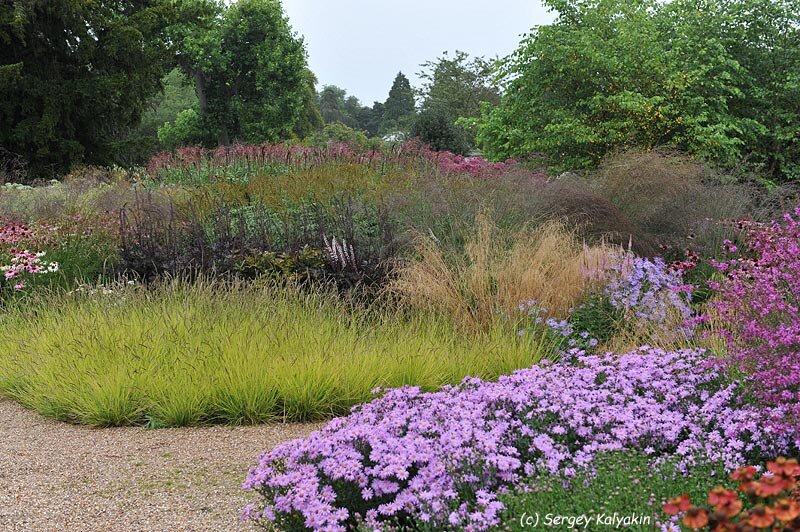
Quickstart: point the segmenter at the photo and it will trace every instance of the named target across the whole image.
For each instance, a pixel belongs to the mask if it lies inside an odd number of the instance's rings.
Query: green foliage
[[[411,135],[418,138],[435,150],[440,151],[446,150],[461,155],[467,155],[470,150],[470,144],[465,130],[454,122],[453,115],[446,109],[440,106],[425,107],[415,118],[411,131]]]
[[[319,108],[323,119],[325,123],[340,122],[353,128],[356,124],[354,117],[350,115],[345,115],[345,106],[346,90],[333,85],[325,85],[318,95]]]
[[[326,85],[320,92],[317,97],[324,122],[330,124],[338,122],[346,125],[351,128],[364,131],[368,136],[373,137],[378,134],[383,116],[383,104],[376,102],[372,108],[365,106],[354,96],[348,96],[344,89],[331,85]]]
[[[585,331],[589,333],[589,337],[596,339],[602,344],[611,340],[619,331],[623,316],[621,311],[613,307],[608,298],[598,294],[593,294],[572,312],[568,320],[575,330],[581,332]]]
[[[176,19],[174,4],[165,0],[147,0],[139,2],[77,2],[73,0],[14,0],[0,3],[0,146],[30,162],[31,171],[37,176],[52,177],[78,162],[109,164],[116,159],[117,140],[137,125],[147,103],[159,89],[170,50],[162,34]]]
[[[486,107],[478,135],[485,150],[497,159],[540,152],[561,168],[594,166],[607,152],[625,146],[653,147],[669,145],[730,167],[745,159],[766,169],[773,178],[795,177],[800,125],[800,77],[800,53],[798,21],[800,6],[796,0],[678,0],[667,3],[650,0],[618,0],[564,1],[549,0],[546,5],[560,14],[555,24],[536,28],[500,67],[505,89],[501,104],[494,108]]]
[[[433,146],[446,146],[438,149],[448,149],[456,153],[465,153],[475,145],[475,128],[465,128],[463,124],[469,119],[476,119],[480,117],[482,104],[495,105],[499,103],[500,97],[493,85],[493,64],[481,57],[470,59],[468,54],[458,50],[451,58],[447,52],[435,60],[422,64],[423,70],[418,74],[423,81],[423,87],[418,91],[422,102],[422,114],[427,114],[425,118],[418,119],[412,133]]]
[[[34,308],[12,308],[0,316],[0,393],[48,416],[96,426],[139,424],[170,426],[209,423],[247,423],[281,419],[296,421],[320,419],[347,413],[350,407],[369,399],[375,386],[394,387],[412,383],[430,391],[446,383],[458,383],[466,374],[492,378],[532,364],[549,353],[536,351],[503,328],[478,337],[462,337],[447,323],[425,316],[407,318],[393,312],[374,313],[352,309],[323,293],[302,294],[290,288],[247,288],[232,286],[193,284],[178,281],[151,291],[139,286],[112,286],[44,297]]]
[[[534,516],[538,513],[540,525],[544,526],[547,516],[577,517],[583,515],[597,519],[598,514],[612,517],[616,512],[620,518],[634,515],[651,518],[649,523],[627,526],[626,530],[643,531],[654,530],[655,516],[661,516],[661,503],[675,494],[688,493],[694,500],[703,500],[710,489],[727,479],[720,465],[697,464],[686,476],[668,464],[654,468],[646,455],[634,452],[621,452],[602,455],[595,461],[596,476],[580,474],[566,485],[562,479],[545,477],[532,480],[531,491],[527,493],[520,492],[504,497],[506,522],[510,530],[529,530],[533,525],[524,521],[523,515]],[[599,525],[596,521],[586,529],[594,530],[615,528]],[[562,522],[555,529],[569,529],[568,523]],[[583,529],[582,524],[574,527]]]
[[[407,77],[400,71],[396,77],[390,90],[389,95],[383,107],[383,114],[381,128],[381,132],[390,133],[399,131],[403,132],[408,130],[416,110],[414,92]]]
[[[169,123],[174,123],[180,114],[188,110],[197,110],[199,105],[193,81],[188,78],[180,68],[174,68],[162,80],[163,90],[150,101],[142,117],[139,132],[146,135],[155,135],[159,127]]]
[[[194,26],[190,25],[182,32],[182,48],[180,60],[183,67],[195,80],[201,118],[210,136],[216,138],[219,144],[228,145],[233,140],[258,143],[289,138],[308,101],[308,73],[303,40],[293,33],[280,3],[276,0],[240,0],[230,6],[211,4],[212,10]]]
[[[316,88],[317,78],[310,69],[306,69],[305,83],[303,89],[303,102],[301,114],[294,126],[293,132],[298,137],[302,139],[307,137],[323,127],[324,122],[317,100]]]
[[[159,143],[162,148],[168,150],[172,150],[181,146],[202,144],[204,139],[204,132],[202,126],[201,118],[196,109],[190,108],[182,111],[177,114],[173,122],[168,122],[159,127],[157,133]]]
[[[363,132],[355,129],[341,122],[334,122],[326,124],[323,129],[310,136],[308,140],[309,144],[317,146],[322,146],[330,142],[337,142],[346,143],[359,148],[365,148],[369,145],[369,140]]]
[[[266,279],[281,282],[288,280],[292,282],[304,282],[315,278],[320,279],[324,276],[325,258],[321,250],[305,246],[297,252],[277,253],[268,251],[254,254],[250,254],[240,258],[234,268],[236,272],[246,278],[257,279]]]

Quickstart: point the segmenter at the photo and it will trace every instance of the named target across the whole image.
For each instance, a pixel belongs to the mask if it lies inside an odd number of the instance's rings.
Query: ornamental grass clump
[[[720,290],[719,298],[712,306],[721,319],[723,326],[719,331],[728,342],[728,356],[721,362],[745,381],[755,398],[766,408],[775,410],[781,416],[770,420],[774,425],[796,439],[800,439],[800,273],[800,206],[791,214],[785,214],[782,221],[765,225],[749,224],[747,251],[741,256],[736,256],[739,251],[733,243],[727,241],[726,246],[732,257],[714,263],[725,276],[725,281],[711,286]]]
[[[286,443],[263,455],[242,486],[257,491],[262,498],[244,509],[242,517],[285,530],[344,530],[361,524],[375,530],[421,526],[434,529],[485,530],[498,525],[504,505],[497,496],[539,474],[559,474],[568,479],[582,470],[591,470],[594,457],[608,451],[641,450],[657,464],[671,459],[682,472],[707,459],[731,470],[750,459],[786,452],[794,443],[763,428],[765,412],[739,402],[739,386],[725,383],[719,370],[708,366],[702,350],[667,351],[645,347],[626,355],[578,356],[575,365],[545,362],[490,383],[469,377],[460,384],[427,394],[412,386],[388,391],[379,398],[354,409],[349,416],[336,419],[311,436]]]
[[[416,258],[406,262],[397,269],[397,275],[390,288],[403,302],[416,309],[432,310],[471,330],[486,329],[497,320],[498,315],[512,315],[520,304],[533,300],[551,316],[565,317],[593,285],[592,272],[602,271],[609,262],[613,249],[600,245],[590,247],[582,244],[571,230],[559,222],[548,222],[533,230],[526,228],[511,233],[500,230],[486,214],[478,214],[475,226],[464,247],[464,253],[450,253],[434,235],[420,236],[415,245]]]

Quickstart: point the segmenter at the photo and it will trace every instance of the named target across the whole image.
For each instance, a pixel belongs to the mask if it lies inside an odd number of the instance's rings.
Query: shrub
[[[584,295],[591,283],[588,273],[602,268],[611,251],[605,247],[583,247],[565,226],[554,222],[546,224],[535,231],[524,229],[507,235],[500,231],[484,213],[476,218],[474,231],[465,245],[465,255],[453,256],[438,243],[435,237],[421,236],[417,239],[416,249],[417,257],[400,266],[397,272],[397,278],[391,282],[390,289],[410,305],[417,308],[428,308],[447,316],[468,329],[480,329],[494,322],[498,314],[512,314],[520,304],[533,300],[550,314],[563,317]]]
[[[800,274],[800,207],[791,214],[785,214],[782,222],[749,225],[746,254],[715,263],[726,276],[722,283],[713,285],[720,290],[719,300],[712,306],[722,319],[723,327],[719,332],[728,340],[728,356],[720,361],[744,380],[757,399],[766,405],[778,407],[781,412],[780,418],[765,420],[776,424],[789,434],[800,440]],[[735,253],[739,249],[731,242],[727,242],[728,252]]]
[[[791,443],[760,428],[764,413],[738,402],[739,386],[722,384],[720,372],[706,365],[702,350],[666,351],[646,347],[627,355],[579,356],[576,365],[542,363],[489,384],[475,378],[431,394],[413,387],[391,390],[378,399],[354,409],[348,417],[335,420],[309,437],[284,444],[264,454],[248,475],[244,488],[257,490],[263,499],[246,507],[242,516],[263,523],[273,523],[285,530],[344,530],[363,520],[372,529],[407,528],[418,522],[424,527],[481,530],[497,525],[503,508],[497,494],[531,476],[546,472],[563,474],[567,479],[591,467],[596,454],[608,451],[641,450],[657,464],[672,459],[681,473],[699,460],[708,460],[731,469],[754,457],[785,452]]]
[[[174,122],[167,122],[158,127],[157,134],[160,145],[168,149],[174,149],[180,146],[202,144],[206,139],[207,133],[204,131],[202,121],[200,116],[196,109],[190,108],[179,112],[175,118]]]
[[[470,147],[467,133],[464,128],[456,125],[455,120],[448,111],[438,106],[425,109],[416,115],[411,131],[412,136],[429,145],[436,151],[448,151],[458,155],[464,156],[468,154]]]
[[[288,199],[274,208],[258,203],[241,205],[212,197],[205,205],[176,205],[172,199],[148,190],[136,196],[136,202],[121,211],[120,271],[148,279],[164,276],[190,276],[198,274],[228,276],[242,273],[251,278],[257,269],[256,264],[271,255],[297,258],[305,248],[326,257],[326,241],[334,239],[347,242],[354,252],[355,261],[350,268],[340,268],[337,261],[322,261],[314,274],[306,277],[333,280],[343,289],[381,284],[387,274],[387,261],[395,255],[397,245],[394,226],[382,208],[344,195],[328,197],[325,204],[309,198],[294,202]]]

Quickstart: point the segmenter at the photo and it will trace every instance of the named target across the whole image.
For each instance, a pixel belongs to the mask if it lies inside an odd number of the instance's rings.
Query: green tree
[[[301,113],[294,127],[294,134],[301,139],[309,136],[318,131],[324,126],[324,122],[317,100],[316,86],[317,82],[317,78],[310,69],[306,69],[305,82],[303,89],[303,103]]]
[[[166,0],[79,2],[72,0],[6,0],[0,3],[0,144],[6,150],[27,160],[33,173],[40,176],[54,176],[77,162],[104,164],[114,162],[118,140],[138,124],[146,104],[159,89],[171,49],[163,36],[177,16],[174,3]]]
[[[379,135],[385,111],[383,102],[374,102],[372,107],[370,108],[362,114],[361,123],[363,128],[371,138]]]
[[[446,52],[436,60],[427,62],[421,65],[423,69],[418,75],[424,82],[418,93],[422,102],[421,110],[414,123],[412,133],[436,148],[462,153],[469,151],[475,144],[475,127],[466,127],[466,123],[481,117],[482,104],[497,105],[500,99],[497,89],[493,87],[493,63],[480,57],[472,58],[464,52],[456,51],[452,57]]]
[[[192,8],[204,13],[194,24],[187,24],[180,36],[182,43],[181,65],[194,80],[199,101],[200,115],[205,128],[214,133],[219,144],[228,145],[233,139],[249,142],[277,141],[291,136],[294,127],[303,112],[306,90],[308,86],[306,53],[302,39],[293,33],[279,0],[239,0],[230,6],[207,1],[199,3]]]
[[[339,123],[346,125],[351,128],[363,131],[370,137],[378,135],[383,115],[383,103],[375,102],[372,108],[362,105],[358,98],[354,96],[348,96],[346,90],[333,85],[327,85],[319,92],[318,101],[323,118],[326,124]]]
[[[772,177],[797,177],[800,116],[798,73],[800,69],[800,5],[797,0],[676,0],[666,3],[655,0],[545,0],[547,5],[559,13],[555,24],[536,28],[522,43],[518,50],[504,61],[500,70],[504,91],[500,106],[486,109],[479,128],[479,139],[485,151],[496,159],[539,152],[561,167],[591,166],[610,151],[625,146],[649,147],[668,145],[725,165],[734,165],[745,159],[766,169]]]
[[[198,102],[193,81],[188,78],[180,68],[174,68],[162,80],[163,90],[148,102],[139,127],[139,133],[146,136],[155,135],[156,131],[165,124],[174,121],[180,113],[190,109],[198,110]]]
[[[399,72],[396,77],[390,90],[388,98],[384,104],[381,128],[383,132],[408,131],[415,113],[415,103],[414,92],[408,79],[402,72]]]
[[[419,139],[437,151],[449,151],[461,155],[467,155],[471,147],[465,128],[457,125],[450,111],[443,106],[435,105],[422,109],[416,116],[411,131],[411,135]]]
[[[346,97],[346,90],[334,85],[325,85],[320,92],[318,96],[319,107],[323,119],[326,124],[339,122],[351,127],[356,126],[352,116],[348,116],[345,103]]]

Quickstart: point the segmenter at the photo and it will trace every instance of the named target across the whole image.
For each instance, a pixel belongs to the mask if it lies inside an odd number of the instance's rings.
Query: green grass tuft
[[[157,427],[218,423],[241,424],[278,420],[301,421],[320,420],[347,413],[352,406],[370,399],[372,388],[417,385],[427,390],[457,383],[467,375],[494,378],[552,355],[553,343],[529,334],[523,340],[499,324],[486,334],[463,337],[454,326],[436,317],[352,308],[325,292],[303,293],[292,288],[269,287],[258,289],[246,286],[174,281],[152,289],[121,286],[108,293],[52,293],[29,307],[10,308],[0,319],[0,392],[50,417],[95,426],[142,425]]]

